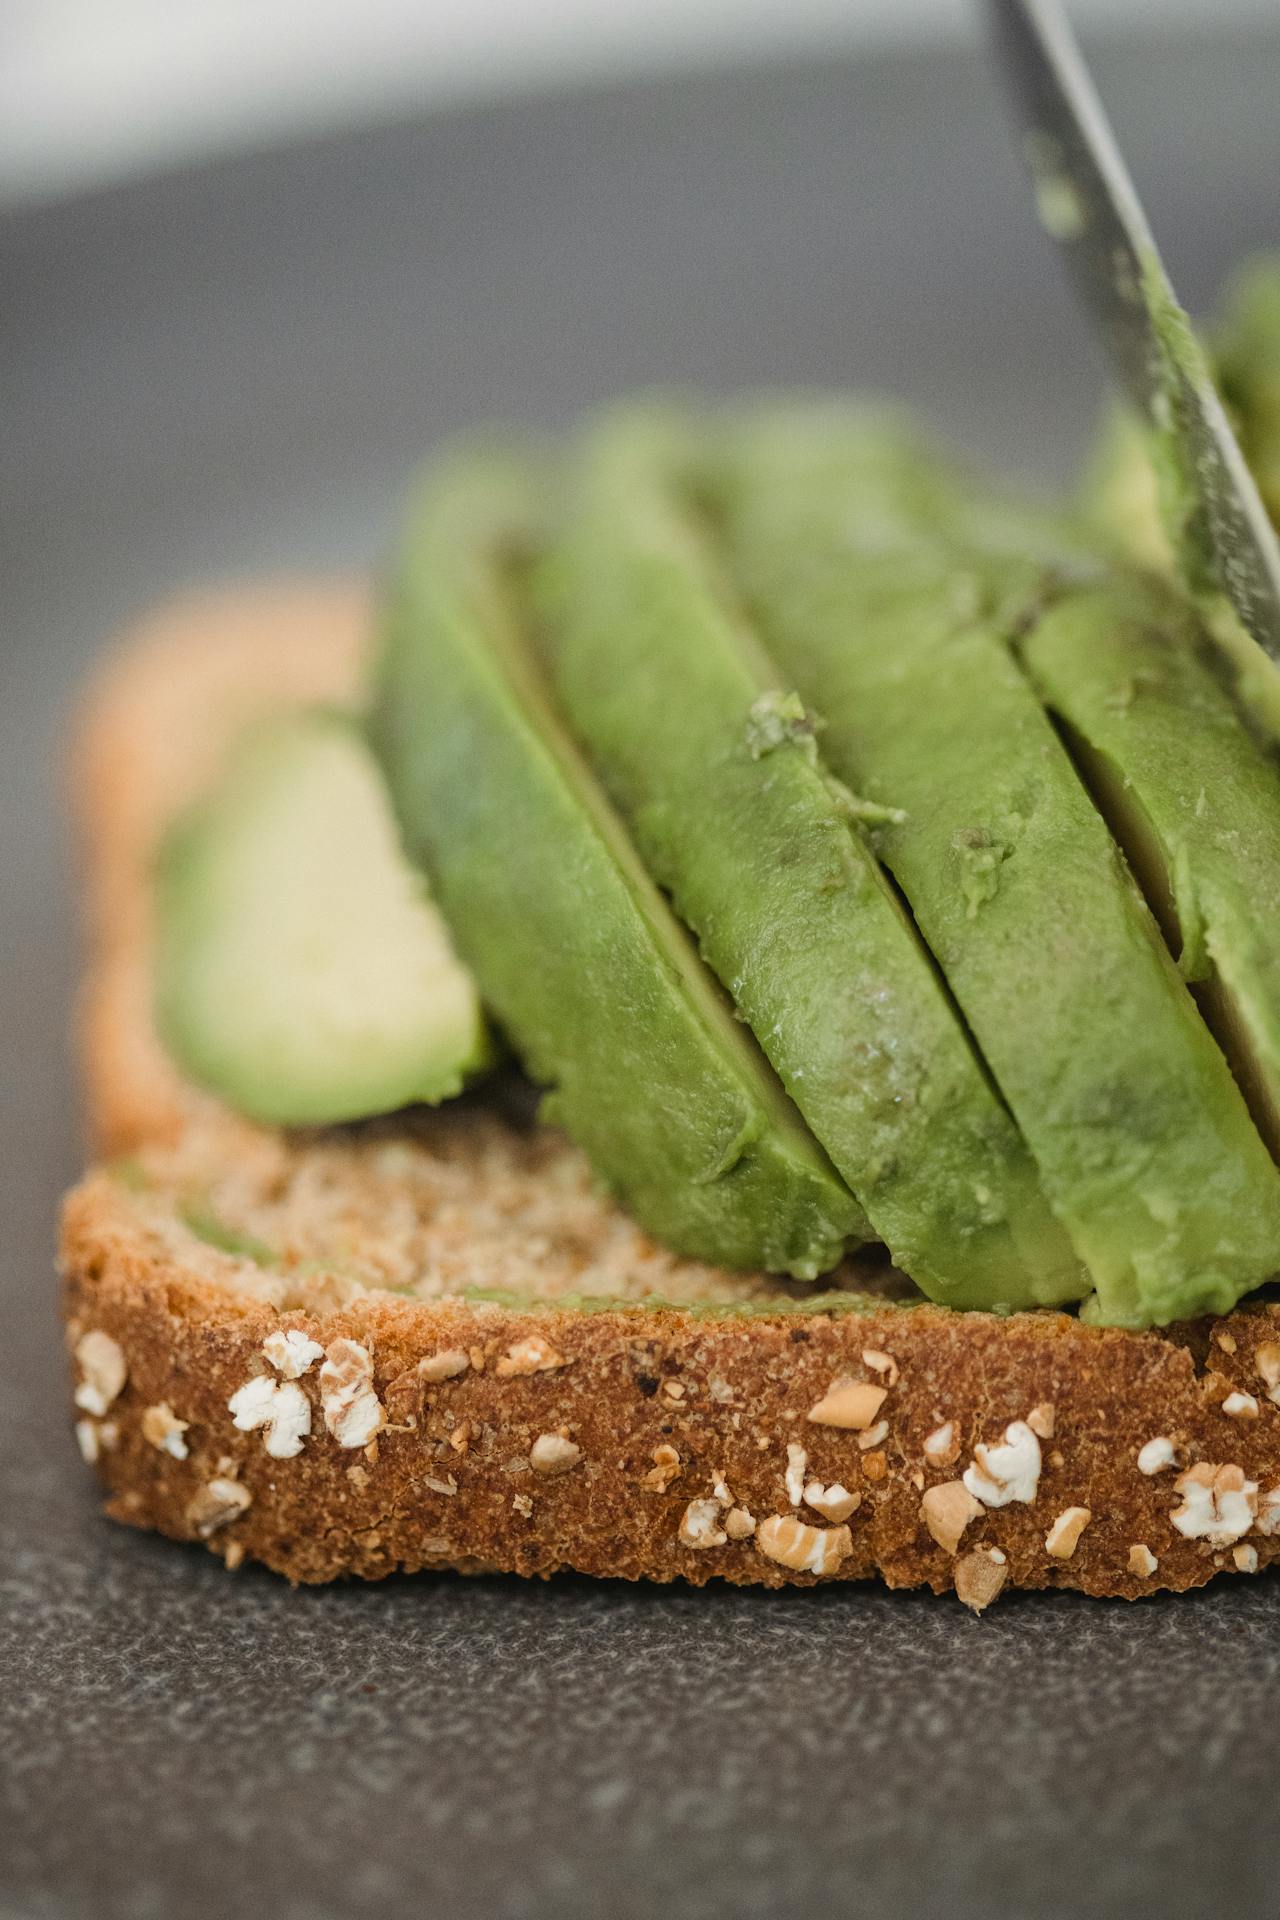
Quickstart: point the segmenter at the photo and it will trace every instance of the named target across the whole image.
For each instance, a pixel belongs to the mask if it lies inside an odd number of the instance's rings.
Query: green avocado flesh
[[[824,769],[810,716],[786,687],[732,603],[678,482],[685,436],[669,416],[621,412],[592,435],[580,460],[568,519],[543,575],[548,674],[558,703],[620,810],[648,870],[666,891],[816,1135],[856,1194],[898,1265],[935,1299],[959,1306],[1007,1309],[1079,1298],[1089,1282],[1044,1198],[1032,1160],[970,1046],[935,970],[863,833],[894,814],[862,805]]]
[[[421,860],[485,996],[534,1078],[550,1087],[545,1107],[585,1149],[600,1177],[643,1225],[680,1252],[732,1266],[761,1267],[812,1278],[835,1264],[849,1240],[867,1234],[863,1213],[804,1124],[644,867],[602,790],[555,713],[538,672],[516,585],[545,482],[517,460],[496,455],[462,459],[438,475],[413,512],[385,612],[375,690],[374,732],[411,851]]]
[[[1049,708],[1067,724],[1078,764],[1139,877],[1208,1021],[1220,1041],[1272,1151],[1280,1156],[1280,773],[1246,729],[1204,657],[1204,641],[1194,618],[1157,584],[1132,578],[1076,595],[1049,609],[1022,645],[1023,662]]]
[[[869,800],[904,812],[878,829],[877,842],[1038,1165],[1046,1191],[1097,1288],[1089,1317],[1126,1326],[1160,1323],[1202,1311],[1222,1312],[1280,1268],[1280,1176],[1123,860],[1015,656],[1012,641],[1033,632],[1045,609],[1095,592],[1040,562],[969,544],[975,514],[961,483],[948,483],[891,424],[826,410],[764,413],[727,431],[704,479],[738,578],[772,656],[806,702],[824,715],[823,751],[835,774]]]
[[[1149,275],[1148,297],[1152,300],[1167,395],[1161,423],[1152,427],[1128,412],[1117,412],[1108,422],[1086,476],[1082,505],[1103,538],[1145,567],[1178,574],[1192,592],[1211,637],[1233,670],[1237,697],[1252,724],[1272,740],[1280,739],[1280,671],[1245,629],[1216,580],[1204,529],[1199,485],[1175,430],[1184,380],[1213,378],[1271,520],[1280,525],[1280,257],[1262,256],[1247,264],[1229,286],[1221,311],[1210,326],[1207,353],[1171,297],[1158,267]]]
[[[354,721],[319,711],[266,723],[246,736],[216,790],[177,826],[165,846],[157,876],[157,1020],[170,1051],[191,1077],[257,1120],[284,1125],[328,1124],[449,1097],[488,1057],[486,1031],[474,982],[454,954],[447,929],[398,843],[395,823],[376,763]]]

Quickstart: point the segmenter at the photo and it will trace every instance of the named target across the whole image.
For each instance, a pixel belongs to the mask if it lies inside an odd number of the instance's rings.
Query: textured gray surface
[[[757,381],[870,381],[898,386],[963,439],[1050,477],[1069,471],[1094,414],[1098,365],[1030,222],[992,85],[967,60],[918,56],[867,66],[695,81],[463,115],[208,170],[0,224],[0,865],[3,869],[0,1391],[0,1911],[7,1916],[349,1916],[419,1909],[453,1916],[734,1915],[1166,1916],[1276,1912],[1278,1593],[1275,1578],[1131,1606],[1006,1599],[982,1624],[929,1597],[868,1592],[751,1595],[417,1578],[375,1589],[304,1592],[102,1524],[69,1438],[48,1271],[52,1212],[80,1156],[64,1036],[75,965],[56,756],[72,687],[110,625],[167,587],[194,578],[376,555],[406,469],[439,434],[492,413],[549,422],[615,388],[654,379],[724,388]],[[1280,236],[1274,203],[1280,38],[1110,55],[1101,76],[1179,284],[1201,302],[1236,253]]]

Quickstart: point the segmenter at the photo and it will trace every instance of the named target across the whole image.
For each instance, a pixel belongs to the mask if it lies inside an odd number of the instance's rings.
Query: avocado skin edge
[[[546,476],[522,459],[496,452],[456,457],[426,488],[412,513],[383,611],[371,726],[410,851],[419,859],[494,1012],[534,1078],[550,1088],[545,1110],[583,1146],[596,1171],[627,1210],[666,1244],[693,1257],[813,1277],[835,1264],[849,1240],[867,1234],[864,1216],[725,1002],[550,708],[531,659],[513,586],[514,563],[534,531]]]
[[[1119,855],[1011,652],[1009,639],[1038,618],[1046,598],[1073,589],[1043,579],[1043,565],[993,556],[967,544],[965,492],[892,424],[779,410],[728,429],[706,476],[748,597],[774,655],[829,721],[823,744],[835,771],[869,797],[905,808],[906,824],[884,828],[880,845],[1038,1161],[1050,1198],[1096,1281],[1088,1318],[1136,1327],[1229,1308],[1280,1266],[1280,1181],[1225,1064],[1200,1020]]]
[[[862,1203],[898,1266],[935,1299],[957,1306],[1003,1310],[1079,1299],[1090,1283],[1041,1191],[1035,1166],[973,1052],[935,971],[858,825],[859,804],[824,768],[812,725],[734,606],[679,482],[689,447],[685,423],[665,410],[621,408],[589,432],[575,466],[570,511],[540,575],[547,675],[560,708],[627,823],[647,866],[670,897],[798,1105]]]

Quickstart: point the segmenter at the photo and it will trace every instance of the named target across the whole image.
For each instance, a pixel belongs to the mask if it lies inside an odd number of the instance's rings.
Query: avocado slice
[[[316,711],[263,722],[244,737],[218,785],[170,832],[158,865],[156,1013],[160,1033],[183,1071],[255,1120],[287,1126],[336,1123],[454,1094],[489,1057],[489,1044],[475,984],[453,951],[447,930],[403,851],[376,762],[356,721],[335,712]]]
[[[1280,526],[1280,254],[1264,254],[1247,261],[1229,282],[1218,319],[1211,325],[1210,342],[1215,377],[1233,421],[1246,459],[1273,522]]]
[[[1237,700],[1246,718],[1269,744],[1280,739],[1280,670],[1244,629],[1228,597],[1220,591],[1205,553],[1196,489],[1189,485],[1179,438],[1147,427],[1131,412],[1117,410],[1107,421],[1082,485],[1082,507],[1111,547],[1153,571],[1179,575],[1184,588],[1190,588],[1206,629],[1232,670]],[[1201,347],[1182,311],[1161,303],[1161,350],[1172,367],[1187,359],[1208,364],[1271,520],[1280,526],[1280,257],[1264,254],[1247,263],[1233,279],[1208,332],[1208,351]]]
[[[1272,1153],[1280,1158],[1280,771],[1246,728],[1206,657],[1204,638],[1195,615],[1154,581],[1121,579],[1091,591],[1074,593],[1047,610],[1022,643],[1022,659],[1044,701],[1069,731],[1073,755],[1141,882],[1212,1030],[1226,1054]]]
[[[736,569],[770,650],[804,697],[825,712],[824,751],[836,774],[870,799],[903,808],[905,818],[882,826],[877,841],[1039,1166],[1048,1195],[1095,1282],[1089,1317],[1133,1327],[1229,1307],[1280,1268],[1280,1181],[1227,1065],[1199,1015],[1111,837],[1010,648],[1011,637],[1039,618],[1046,593],[1035,566],[965,547],[962,485],[949,511],[934,471],[912,481],[910,452],[883,446],[893,428],[782,410],[731,430],[706,476]]]
[[[835,1264],[848,1240],[868,1234],[865,1218],[722,993],[645,868],[606,796],[556,715],[536,667],[522,597],[522,555],[529,551],[546,477],[517,458],[495,453],[456,457],[425,489],[412,515],[384,614],[375,697],[374,733],[411,850],[423,865],[490,1004],[534,1078],[549,1087],[545,1109],[581,1144],[602,1179],[640,1222],[674,1249],[727,1265],[782,1270],[810,1279]]]
[[[618,413],[589,435],[577,470],[572,508],[543,575],[547,670],[557,701],[623,816],[649,871],[670,897],[807,1121],[859,1199],[897,1264],[934,1298],[956,1306],[1008,1309],[1080,1298],[1089,1281],[1042,1193],[1034,1165],[974,1051],[865,834],[894,812],[861,803],[823,767],[813,717],[786,686],[734,605],[678,480],[687,452],[684,428],[670,415],[637,410]]]

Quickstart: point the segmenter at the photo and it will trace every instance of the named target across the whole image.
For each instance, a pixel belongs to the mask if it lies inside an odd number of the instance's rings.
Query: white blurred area
[[[408,112],[441,101],[687,66],[881,45],[888,41],[970,39],[980,28],[979,0],[0,0],[0,204],[38,201],[206,156]],[[1084,28],[1172,31],[1213,20],[1215,31],[1274,16],[1275,0],[1143,0],[1076,0],[1071,14]]]

